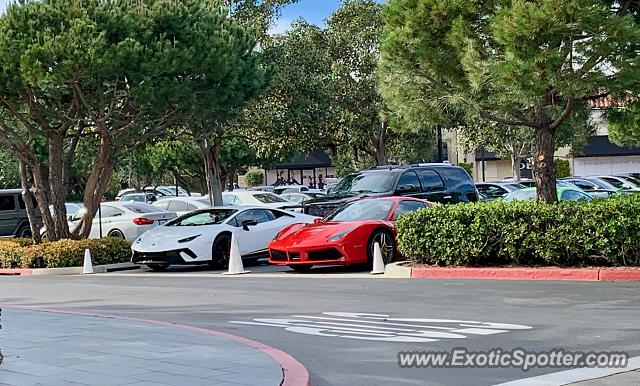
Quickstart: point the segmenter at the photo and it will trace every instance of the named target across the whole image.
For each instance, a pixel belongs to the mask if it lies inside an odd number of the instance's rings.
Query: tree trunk
[[[58,239],[67,239],[71,237],[67,220],[67,216],[65,203],[67,192],[65,170],[63,138],[56,135],[48,137],[49,147],[48,145],[49,155],[49,174],[48,178],[49,184],[49,191],[50,203],[53,208],[53,225]]]
[[[550,128],[550,120],[547,114],[543,112],[539,119],[539,125],[535,130],[535,144],[536,148],[535,153],[533,169],[537,190],[537,195],[538,199],[546,203],[555,203],[558,201],[557,194],[556,179],[554,162],[555,144],[555,130]]]
[[[374,154],[377,166],[381,166],[388,165],[388,157],[386,153],[386,141],[388,125],[386,121],[381,122],[381,123],[379,132],[373,136],[372,141],[374,148]]]
[[[512,145],[510,153],[511,162],[512,166],[513,179],[517,182],[521,181],[520,159],[518,150],[516,145]]]
[[[77,227],[74,231],[72,237],[79,239],[85,239],[89,237],[91,231],[93,219],[94,219],[98,210],[100,203],[108,185],[109,179],[111,178],[115,164],[115,159],[113,155],[116,150],[112,148],[110,139],[106,137],[101,138],[100,149],[93,163],[92,168],[86,183],[83,199],[85,212]]]
[[[37,221],[36,210],[33,205],[35,199],[30,189],[28,178],[27,165],[20,159],[19,166],[19,172],[22,190],[22,195],[32,235],[32,238],[35,244],[40,244],[42,240],[40,233],[41,223]]]
[[[212,206],[219,206],[223,205],[222,194],[222,186],[220,175],[219,161],[220,145],[218,142],[212,144],[206,139],[199,142],[204,162],[208,194],[210,202]]]
[[[34,188],[33,194],[36,200],[41,216],[41,218],[46,229],[48,241],[56,241],[60,239],[55,228],[51,212],[49,209],[49,198],[46,190],[48,185],[40,167],[37,163],[33,163],[30,167],[33,178]]]

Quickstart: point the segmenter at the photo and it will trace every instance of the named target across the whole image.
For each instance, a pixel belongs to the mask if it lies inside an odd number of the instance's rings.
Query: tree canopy
[[[389,0],[384,10],[385,31],[382,47],[385,77],[404,81],[387,82],[384,93],[392,107],[418,100],[431,116],[445,116],[455,123],[489,121],[511,126],[529,127],[534,136],[535,147],[534,170],[539,197],[546,202],[557,201],[553,156],[559,127],[590,99],[599,97],[603,93],[619,93],[639,80],[640,74],[637,70],[640,35],[636,5],[634,1],[564,0],[501,0],[485,1]]]

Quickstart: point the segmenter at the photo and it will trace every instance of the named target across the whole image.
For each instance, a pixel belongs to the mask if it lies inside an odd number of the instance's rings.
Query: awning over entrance
[[[615,144],[610,141],[608,136],[593,136],[588,141],[584,149],[579,154],[577,157],[599,157],[622,156],[640,155],[640,147],[622,147]]]
[[[312,152],[301,154],[294,158],[291,162],[279,164],[275,168],[279,170],[286,169],[295,169],[320,168],[331,167],[332,163],[330,158],[323,149],[318,149]]]

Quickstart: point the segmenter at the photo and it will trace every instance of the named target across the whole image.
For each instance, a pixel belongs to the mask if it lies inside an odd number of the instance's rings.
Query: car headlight
[[[332,242],[340,240],[353,230],[355,228],[350,228],[348,229],[335,234],[328,238],[328,241]]]
[[[186,243],[194,240],[200,236],[201,235],[198,235],[194,236],[178,240],[178,243]]]

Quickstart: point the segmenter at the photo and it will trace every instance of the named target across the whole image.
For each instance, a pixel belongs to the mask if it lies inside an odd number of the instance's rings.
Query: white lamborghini
[[[225,267],[228,263],[232,231],[236,234],[243,259],[255,259],[267,255],[267,245],[285,227],[294,223],[312,223],[316,217],[282,210],[251,206],[235,206],[233,207],[214,207],[193,211],[147,232],[134,241],[132,245],[132,263],[148,266],[152,270],[161,271],[174,264],[209,264],[215,267]]]

